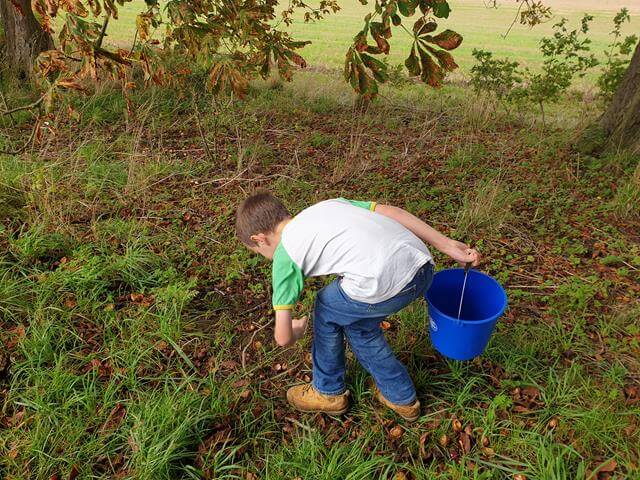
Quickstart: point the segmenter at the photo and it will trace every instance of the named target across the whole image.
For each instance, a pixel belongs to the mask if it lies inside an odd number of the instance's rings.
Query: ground
[[[571,146],[578,133],[603,107],[575,93],[549,112],[546,129],[531,112],[509,112],[465,87],[449,86],[437,91],[409,83],[387,87],[369,108],[355,107],[353,93],[333,74],[299,73],[292,84],[256,83],[246,101],[154,88],[139,91],[130,115],[118,91],[104,87],[90,97],[73,97],[44,130],[40,144],[17,156],[0,156],[0,322],[0,337],[5,353],[0,358],[0,470],[3,478],[263,478],[268,479],[469,478],[590,479],[638,477],[640,430],[639,228],[637,159],[623,153],[596,158],[580,154]],[[286,350],[273,343],[269,293],[269,264],[238,244],[233,233],[233,212],[238,202],[257,186],[271,189],[295,212],[320,199],[341,196],[403,206],[455,238],[473,243],[486,257],[481,268],[504,284],[511,302],[485,354],[470,362],[447,361],[430,346],[424,302],[419,302],[389,320],[387,336],[415,380],[423,408],[419,421],[409,426],[373,401],[365,373],[350,356],[348,381],[354,405],[344,418],[295,413],[283,400],[286,387],[310,379],[310,337]],[[9,138],[27,139],[31,128],[24,111],[2,125]],[[308,313],[322,280],[309,280],[298,313]],[[436,256],[439,269],[453,266],[444,257]]]

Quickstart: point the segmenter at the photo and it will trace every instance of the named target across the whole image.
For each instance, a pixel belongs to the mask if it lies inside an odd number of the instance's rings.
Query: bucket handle
[[[460,326],[462,322],[461,323],[460,315],[462,308],[462,304],[463,302],[466,285],[468,272],[471,268],[472,264],[470,261],[465,263],[464,270],[464,278],[463,285],[461,293],[459,308],[458,316],[456,320],[457,326]]]

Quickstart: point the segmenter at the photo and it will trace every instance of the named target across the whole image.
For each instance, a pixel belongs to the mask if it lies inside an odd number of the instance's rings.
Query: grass
[[[530,479],[595,479],[603,465],[619,478],[638,478],[640,344],[638,338],[640,249],[637,240],[637,157],[621,154],[594,158],[571,149],[576,130],[597,117],[601,104],[569,97],[551,109],[546,130],[532,112],[505,113],[463,87],[449,85],[436,92],[418,84],[384,88],[382,97],[364,110],[356,108],[352,91],[332,74],[302,73],[278,90],[256,82],[247,100],[213,99],[205,90],[194,98],[169,89],[136,89],[137,115],[125,119],[119,94],[105,87],[90,98],[70,97],[82,116],[78,119],[56,118],[56,133],[19,156],[0,156],[0,343],[0,475],[4,478],[87,478],[366,479],[370,478],[499,479],[524,475]],[[272,343],[269,285],[270,265],[240,246],[233,236],[233,207],[252,189],[265,186],[279,195],[295,212],[320,199],[339,196],[376,200],[404,206],[454,238],[475,243],[485,256],[484,269],[507,287],[510,305],[484,355],[470,362],[449,361],[434,351],[428,338],[425,305],[419,301],[389,320],[388,339],[414,378],[423,407],[421,419],[409,426],[374,402],[365,373],[350,355],[347,374],[354,405],[344,418],[297,414],[283,400],[286,387],[310,379],[310,339],[284,350]],[[308,280],[299,311],[308,312],[322,280]],[[5,138],[25,139],[29,128],[4,124]],[[196,100],[211,155],[206,152],[194,117]],[[468,432],[470,443],[454,428],[456,418]],[[438,254],[439,268],[451,265]]]

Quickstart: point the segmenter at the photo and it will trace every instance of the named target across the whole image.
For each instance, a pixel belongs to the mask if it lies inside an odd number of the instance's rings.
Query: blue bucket
[[[464,277],[464,268],[441,270],[434,277],[431,285],[425,296],[428,304],[431,341],[436,350],[448,357],[457,360],[469,360],[481,354],[485,350],[498,319],[503,313],[507,305],[507,297],[504,289],[494,278],[476,270],[469,269],[460,319],[457,318]]]

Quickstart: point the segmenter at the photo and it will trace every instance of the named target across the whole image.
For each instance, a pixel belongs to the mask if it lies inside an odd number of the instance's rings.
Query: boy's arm
[[[289,308],[285,310],[276,310],[275,315],[275,320],[274,337],[277,344],[284,347],[292,345],[303,336],[306,330],[307,322],[307,318],[306,316],[299,319],[292,318],[292,312]]]
[[[386,216],[395,220],[408,229],[422,240],[453,259],[461,263],[472,262],[473,266],[478,266],[480,259],[480,255],[476,250],[461,242],[456,241],[442,234],[412,214],[401,208],[388,205],[382,205],[378,204],[375,208],[375,212]]]

